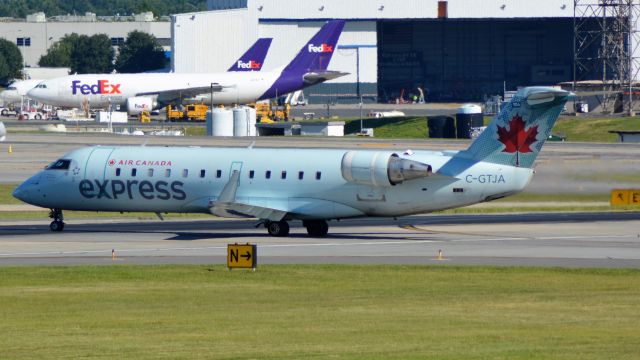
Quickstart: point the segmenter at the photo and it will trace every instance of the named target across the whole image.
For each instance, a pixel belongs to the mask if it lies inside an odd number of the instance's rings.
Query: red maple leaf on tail
[[[512,153],[518,152],[525,153],[533,152],[530,146],[536,141],[536,137],[538,133],[538,126],[533,126],[526,130],[525,129],[525,123],[520,115],[515,115],[509,122],[509,130],[504,127],[498,126],[499,141],[505,145],[503,152]]]

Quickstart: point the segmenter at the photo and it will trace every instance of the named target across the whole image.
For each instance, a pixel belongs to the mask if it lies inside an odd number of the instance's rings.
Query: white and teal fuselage
[[[402,216],[464,206],[508,196],[523,190],[532,178],[534,162],[571,93],[557,89],[532,87],[520,90],[468,149],[458,152],[362,150],[267,148],[134,147],[86,147],[69,153],[23,183],[14,192],[14,196],[28,203],[52,209],[52,231],[62,231],[62,210],[209,213],[218,216],[242,216],[263,219],[271,235],[282,236],[288,234],[287,220],[302,220],[311,236],[324,236],[327,232],[326,220],[370,216]]]
[[[331,219],[367,216],[397,216],[434,211],[472,204],[518,192],[528,184],[533,174],[532,169],[472,161],[439,152],[417,151],[410,156],[397,152],[400,157],[431,165],[435,175],[406,181],[392,186],[375,186],[350,182],[342,176],[341,163],[347,150],[319,149],[222,148],[120,147],[105,147],[96,146],[75,150],[61,158],[70,160],[69,168],[62,170],[53,169],[41,171],[22,185],[19,197],[37,206],[74,210],[207,213],[229,180],[233,170],[240,170],[235,202],[286,211],[292,219]],[[450,161],[465,162],[466,170],[454,176],[438,173],[441,167]],[[387,153],[388,151],[366,150],[358,153]]]

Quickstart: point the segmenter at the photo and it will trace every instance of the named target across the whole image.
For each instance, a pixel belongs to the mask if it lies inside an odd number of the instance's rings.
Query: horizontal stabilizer
[[[318,72],[310,72],[303,75],[303,79],[306,86],[310,86],[313,85],[337,78],[350,74],[346,72],[334,71],[320,71]]]

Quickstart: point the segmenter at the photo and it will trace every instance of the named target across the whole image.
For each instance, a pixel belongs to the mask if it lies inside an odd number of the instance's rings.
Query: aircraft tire
[[[270,222],[267,227],[268,232],[271,236],[280,237],[285,237],[289,235],[290,228],[288,223],[285,221],[279,221],[275,222],[274,220],[274,222]]]
[[[306,227],[308,235],[311,237],[326,237],[329,227],[326,221],[322,220],[318,220],[314,221],[307,221],[302,224]]]
[[[60,221],[52,221],[50,224],[50,230],[54,232],[59,232],[63,231],[64,227],[64,222]]]

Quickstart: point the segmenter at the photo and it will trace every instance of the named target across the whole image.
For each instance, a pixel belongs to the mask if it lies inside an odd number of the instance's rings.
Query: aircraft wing
[[[357,210],[346,205],[327,200],[311,198],[303,198],[253,197],[243,197],[237,198],[236,194],[239,183],[240,172],[235,170],[227,183],[216,200],[209,203],[209,210],[211,214],[222,217],[243,218],[251,217],[273,221],[279,221],[288,216],[293,216],[297,218],[314,217],[320,214],[326,214],[330,217],[341,217],[341,215],[347,217],[356,214],[360,216],[365,215]]]
[[[303,75],[303,80],[306,85],[312,85],[320,83],[337,78],[344,76],[349,74],[349,73],[337,71],[331,71],[327,70],[325,71],[310,72]]]
[[[240,172],[234,169],[229,181],[222,190],[216,201],[211,203],[209,210],[213,215],[224,217],[252,217],[274,221],[280,221],[286,216],[287,212],[282,206],[272,207],[267,207],[257,203],[252,204],[247,202],[240,202],[236,200],[236,194],[239,181]],[[273,201],[272,202],[268,205],[272,205]]]
[[[198,95],[205,94],[213,92],[219,92],[223,90],[224,86],[217,83],[213,83],[209,86],[179,88],[164,90],[155,91],[149,92],[137,93],[136,96],[157,96],[157,101],[161,103],[167,103],[186,98],[190,98],[194,97]]]

